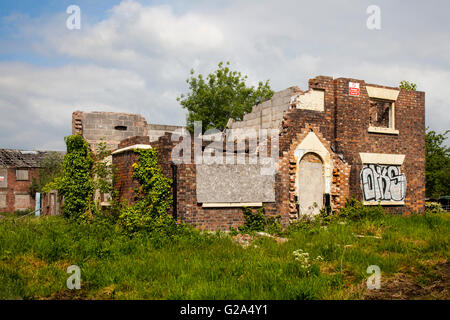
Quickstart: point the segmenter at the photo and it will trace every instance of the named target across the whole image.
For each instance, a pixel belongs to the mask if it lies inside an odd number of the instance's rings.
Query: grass
[[[318,222],[302,223],[289,229],[283,236],[289,238],[288,242],[278,243],[272,238],[258,237],[246,249],[234,242],[231,236],[222,233],[210,234],[192,230],[172,239],[145,234],[130,239],[114,227],[97,223],[89,225],[75,225],[60,217],[49,217],[4,218],[0,220],[0,299],[285,299],[359,299],[367,296],[366,279],[370,276],[366,272],[368,265],[379,265],[383,279],[394,279],[401,274],[412,278],[415,284],[426,286],[442,280],[435,267],[448,263],[449,253],[450,213],[405,216],[390,215],[356,219],[334,219],[326,224]],[[70,264],[81,267],[81,290],[68,290],[65,283],[69,275],[65,272]],[[293,251],[299,249],[308,252],[311,266],[307,268],[294,258]],[[448,298],[448,296],[433,296],[433,298]],[[315,260],[319,255],[324,261]]]

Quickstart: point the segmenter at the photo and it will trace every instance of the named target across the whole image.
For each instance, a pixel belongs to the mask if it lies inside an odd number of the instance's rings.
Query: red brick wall
[[[296,218],[298,213],[295,186],[296,164],[293,153],[309,131],[313,131],[330,154],[333,167],[331,193],[331,204],[334,209],[341,208],[349,197],[353,196],[363,201],[360,180],[360,173],[362,165],[359,153],[405,154],[405,160],[401,168],[407,179],[407,187],[405,205],[388,207],[392,212],[424,211],[425,185],[425,136],[424,93],[401,90],[395,105],[395,129],[399,130],[399,135],[391,135],[368,132],[369,122],[369,99],[364,81],[359,80],[319,76],[309,81],[309,89],[323,89],[325,99],[324,112],[320,112],[293,108],[285,112],[280,135],[280,150],[279,170],[275,177],[275,203],[266,203],[266,215],[281,215],[283,225],[287,225],[289,221]],[[194,164],[179,164],[176,175],[177,191],[175,196],[178,219],[207,230],[227,230],[231,227],[236,227],[244,223],[243,208],[203,208],[196,200],[196,168]],[[135,154],[131,151],[114,156],[113,163],[119,168],[119,178],[116,185],[122,199],[132,199],[132,191],[136,184],[131,178],[131,166],[137,159]],[[167,135],[150,144],[158,149],[159,162],[163,172],[167,177],[172,178],[171,151],[176,143],[171,141],[171,134]],[[360,83],[360,97],[348,96],[348,85],[350,81]],[[133,137],[121,143],[120,147],[140,143],[148,143],[143,137]]]
[[[363,152],[372,153],[405,154],[404,164],[399,168],[406,175],[407,183],[405,206],[393,206],[388,210],[406,213],[413,211],[424,211],[425,198],[425,92],[401,90],[395,105],[395,129],[399,130],[399,135],[392,135],[368,132],[369,120],[369,98],[366,88],[366,83],[361,80],[340,78],[335,80],[336,102],[337,107],[336,118],[336,140],[337,152],[343,153],[345,158],[352,166],[350,177],[350,193],[362,201],[362,191],[359,178],[362,165],[359,153]],[[360,97],[354,97],[347,94],[349,81],[360,83]],[[394,89],[399,89],[375,85],[369,84],[373,86]]]
[[[134,195],[134,191],[139,185],[137,181],[132,178],[133,170],[132,165],[138,161],[138,155],[132,150],[128,150],[117,154],[113,154],[113,166],[115,167],[116,173],[115,189],[117,190],[120,201],[126,200],[131,204],[135,202]],[[158,151],[158,163],[164,175],[169,178],[172,178],[171,159],[171,151],[174,145],[171,141],[171,134],[168,133],[157,140],[151,143],[148,136],[136,136],[123,140],[119,145],[119,149],[124,148],[138,144],[143,144],[150,145]]]
[[[0,192],[7,192],[6,198],[7,208],[0,208],[0,212],[3,211],[11,213],[18,209],[15,206],[15,197],[16,193],[21,193],[30,195],[30,204],[28,208],[34,210],[35,206],[35,200],[32,196],[30,192],[30,188],[33,179],[38,177],[38,168],[17,168],[18,169],[28,169],[28,181],[16,181],[16,168],[8,168],[7,170],[8,174],[8,184],[7,188],[0,188]]]
[[[119,201],[126,201],[130,205],[135,203],[134,190],[139,187],[138,182],[132,177],[133,171],[132,165],[138,161],[138,155],[131,149],[126,151],[115,154],[112,157],[112,162],[115,172],[115,176],[114,185],[115,189],[118,193]],[[138,144],[149,144],[149,136],[141,137],[135,136],[124,140],[120,143],[118,148],[120,149]]]

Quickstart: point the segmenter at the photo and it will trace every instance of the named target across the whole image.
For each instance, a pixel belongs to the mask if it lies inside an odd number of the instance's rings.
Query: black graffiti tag
[[[398,166],[391,166],[372,164],[370,164],[363,167],[360,175],[361,185],[365,201],[403,201],[406,193],[406,179],[405,175],[401,173]]]

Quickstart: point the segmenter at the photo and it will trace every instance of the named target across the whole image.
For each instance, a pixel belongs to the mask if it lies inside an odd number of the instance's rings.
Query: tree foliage
[[[219,62],[217,70],[209,74],[206,78],[201,75],[195,76],[193,70],[191,70],[191,76],[185,81],[188,83],[190,92],[186,95],[182,94],[177,99],[183,107],[188,110],[187,121],[187,127],[192,132],[195,121],[201,121],[202,125],[203,131],[214,128],[223,131],[229,119],[241,120],[245,113],[251,112],[251,107],[272,97],[273,93],[269,85],[269,79],[264,82],[259,82],[257,87],[247,87],[246,82],[248,76],[244,76],[239,72],[230,70],[229,63]]]
[[[450,131],[449,129],[443,133],[437,133],[427,127],[426,138],[426,197],[437,198],[443,195],[450,195],[450,148],[444,145],[444,143],[447,138],[446,136]]]
[[[33,195],[37,192],[42,192],[44,187],[49,183],[62,175],[63,171],[64,154],[57,152],[48,152],[45,156],[40,162],[40,166],[38,170],[38,177],[36,178],[33,177],[32,183],[30,187],[30,191]]]

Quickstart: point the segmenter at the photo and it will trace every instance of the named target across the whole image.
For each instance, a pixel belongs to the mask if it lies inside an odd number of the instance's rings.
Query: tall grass
[[[384,277],[397,272],[432,271],[426,266],[433,262],[449,260],[449,213],[428,215],[413,215],[408,217],[385,215],[355,219],[336,219],[326,223],[318,221],[290,228],[284,236],[290,238],[287,242],[279,244],[270,238],[257,238],[247,249],[234,242],[230,236],[222,233],[211,234],[189,229],[173,238],[161,237],[156,234],[141,234],[132,238],[125,235],[114,227],[100,223],[81,225],[70,223],[61,217],[13,219],[9,218],[0,219],[0,299],[81,298],[90,299],[337,299],[359,298],[362,292],[359,288],[368,276],[365,271],[369,265],[379,265]],[[66,270],[71,264],[81,267],[81,290],[70,291],[66,287],[67,274]],[[307,271],[295,258],[292,252],[299,249],[308,252],[311,260],[311,266]],[[315,260],[319,255],[324,261]]]

